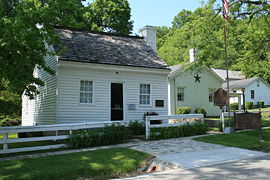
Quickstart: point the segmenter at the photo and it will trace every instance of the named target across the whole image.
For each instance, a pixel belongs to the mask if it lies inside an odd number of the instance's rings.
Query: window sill
[[[93,106],[95,104],[93,103],[79,103],[79,106]]]

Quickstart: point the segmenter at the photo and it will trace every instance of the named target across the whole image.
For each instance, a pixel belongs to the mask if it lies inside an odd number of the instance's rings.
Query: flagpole
[[[228,27],[228,16],[229,8],[228,1],[226,0],[222,0],[223,8],[223,16],[225,20],[224,29],[224,51],[225,57],[226,71],[226,76],[227,92],[227,101],[228,119],[229,117],[228,124],[230,128],[230,99],[229,82],[229,66],[227,50],[227,43]]]
[[[227,47],[227,37],[228,33],[227,22],[226,20],[224,27],[224,51],[225,55],[226,71],[226,79],[227,89],[227,93],[228,101],[227,99],[228,104],[227,106],[228,114],[228,118],[229,118],[228,122],[229,128],[230,126],[230,116],[231,118],[230,113],[230,98],[229,83],[229,64],[228,60]]]

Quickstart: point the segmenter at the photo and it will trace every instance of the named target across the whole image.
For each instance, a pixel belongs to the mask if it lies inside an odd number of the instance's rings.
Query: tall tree
[[[84,7],[81,0],[29,0],[25,1],[17,0],[1,0],[0,3],[0,83],[7,82],[10,91],[20,94],[25,90],[26,95],[33,97],[37,93],[36,85],[41,85],[45,84],[40,79],[33,77],[33,71],[34,67],[41,68],[52,74],[55,73],[44,63],[44,56],[47,54],[53,54],[46,47],[60,42],[54,32],[54,25],[70,27],[114,32],[124,34],[129,34],[132,29],[132,23],[130,20],[130,8],[127,0],[113,0],[107,1],[101,0],[97,0],[88,7]]]
[[[131,10],[129,5],[128,0],[96,0],[86,8],[86,12],[84,16],[87,20],[87,25],[93,30],[103,31],[122,34],[126,34],[127,35],[131,33],[133,26],[133,21],[130,20],[131,16]]]
[[[192,11],[187,10],[183,10],[181,11],[173,18],[172,25],[173,28],[179,28],[184,25],[188,22],[190,22],[191,21],[193,17],[192,16]]]
[[[228,56],[230,68],[236,70],[241,70],[248,77],[259,76],[270,82],[270,73],[269,69],[270,61],[270,30],[269,1],[254,1],[242,0],[240,1],[230,1],[230,16],[228,42]],[[224,21],[221,15],[220,5],[215,0],[211,0],[201,8],[197,8],[190,16],[191,20],[178,28],[172,28],[170,34],[166,35],[166,39],[161,47],[159,47],[158,52],[161,57],[166,60],[169,65],[184,63],[188,61],[188,50],[191,48],[197,48],[199,51],[196,63],[192,64],[191,68],[199,68],[203,65],[205,65],[216,68],[225,68],[224,59]]]

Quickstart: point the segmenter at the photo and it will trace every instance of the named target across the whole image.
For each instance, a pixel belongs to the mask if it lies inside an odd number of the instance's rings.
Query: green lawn
[[[223,134],[206,136],[202,137],[194,138],[196,140],[212,143],[219,144],[227,146],[236,147],[253,150],[268,152],[270,152],[270,129],[266,129],[264,130],[263,131],[264,141],[260,141],[259,139],[259,135],[258,131],[255,130],[242,132],[229,134]]]
[[[8,161],[0,162],[0,180],[12,180],[16,179],[39,180],[75,180],[81,177],[87,178],[94,177],[101,177],[105,179],[112,177],[116,177],[123,174],[136,170],[143,162],[147,157],[150,157],[150,155],[138,151],[125,148],[116,148],[112,149],[100,150],[84,152],[61,155],[43,157],[39,158],[35,158],[18,160],[12,160]]]

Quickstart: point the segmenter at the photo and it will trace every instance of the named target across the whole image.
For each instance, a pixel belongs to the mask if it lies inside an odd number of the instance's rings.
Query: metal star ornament
[[[195,84],[197,82],[201,83],[200,82],[201,77],[198,75],[198,72],[195,77],[194,75],[195,80]]]

